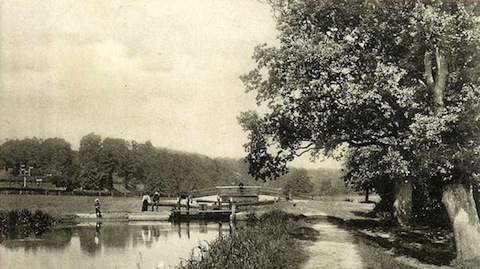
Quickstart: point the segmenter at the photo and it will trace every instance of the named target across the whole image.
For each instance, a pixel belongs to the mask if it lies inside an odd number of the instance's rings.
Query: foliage
[[[74,166],[73,154],[70,143],[60,138],[47,138],[41,142],[40,151],[38,155],[38,160],[37,167],[41,167],[41,173],[46,174],[51,174],[55,176],[59,176],[68,177],[72,176],[74,169],[73,164]]]
[[[480,171],[480,123],[478,119],[480,92],[480,55],[479,6],[475,2],[401,1],[270,1],[276,11],[280,45],[273,47],[263,45],[257,46],[253,57],[258,66],[242,78],[248,92],[255,90],[262,115],[251,111],[242,113],[239,120],[249,137],[246,148],[249,153],[246,158],[250,165],[249,173],[256,178],[263,179],[276,178],[288,171],[287,164],[296,157],[310,152],[313,158],[338,151],[347,154],[347,169],[344,179],[359,190],[374,186],[382,198],[383,209],[391,210],[395,196],[395,182],[407,179],[413,181],[417,196],[414,200],[418,215],[427,219],[429,214],[438,211],[443,187],[447,184],[458,183],[468,186],[475,182]]]
[[[293,195],[294,194],[301,194],[312,193],[314,190],[314,186],[308,174],[308,171],[304,169],[297,169],[292,171],[290,175],[286,181],[284,188],[287,191],[291,191]]]
[[[18,176],[20,173],[20,169],[21,165],[25,165],[26,167],[35,166],[39,161],[38,157],[40,152],[40,148],[41,140],[36,138],[26,138],[22,140],[15,139],[13,140],[8,140],[3,143],[0,149],[0,156],[4,164],[8,167],[12,167],[14,176]]]
[[[144,143],[117,138],[103,137],[92,133],[86,135],[81,139],[79,151],[73,151],[65,140],[57,138],[39,139],[8,140],[0,146],[0,156],[7,168],[17,167],[16,172],[23,163],[35,165],[36,177],[44,177],[44,182],[49,182],[58,187],[63,187],[69,190],[80,188],[88,190],[112,190],[114,177],[117,183],[123,183],[126,189],[137,190],[137,185],[144,185],[147,191],[159,191],[161,195],[172,196],[193,190],[221,185],[237,185],[241,182],[248,184],[258,184],[247,175],[247,167],[243,160],[218,158],[214,159],[201,155],[156,148],[149,140]],[[38,143],[38,147],[28,147],[33,143]],[[14,165],[13,159],[19,165]]]
[[[49,230],[53,226],[55,221],[54,221],[53,217],[45,213],[40,210],[35,211],[33,213],[25,209],[21,210],[16,210],[6,211],[0,210],[0,239],[5,238],[12,239],[28,237],[32,235],[38,236],[43,234]]]
[[[20,175],[22,165],[25,166],[25,170],[30,172],[30,176],[41,176],[50,175],[52,183],[60,187],[74,188],[75,184],[72,178],[75,171],[74,155],[70,144],[63,139],[59,138],[49,138],[44,140],[35,138],[27,138],[20,140],[8,140],[1,145],[0,150],[0,157],[6,168],[13,168],[12,176],[16,177]],[[31,166],[34,170],[30,169]]]
[[[475,145],[474,134],[478,134],[478,122],[470,119],[479,112],[476,101],[480,96],[478,81],[478,52],[479,37],[476,16],[472,12],[475,8],[462,3],[380,2],[358,1],[290,1],[273,3],[277,12],[280,47],[257,46],[253,57],[259,66],[242,78],[248,91],[257,91],[257,102],[269,111],[263,117],[251,111],[240,115],[240,122],[251,137],[247,146],[251,175],[261,179],[274,178],[287,171],[286,164],[295,157],[310,151],[314,157],[322,153],[330,153],[346,144],[354,148],[375,146],[385,148],[390,157],[391,169],[407,177],[418,167],[410,167],[410,159],[419,158],[430,175],[440,175],[443,180],[447,179],[452,167],[464,167],[470,176],[460,178],[471,178],[473,166],[461,161],[475,155]],[[435,115],[435,98],[425,80],[425,61],[441,49],[449,65],[449,86],[445,93],[445,111]],[[472,123],[476,126],[472,129],[465,127]],[[457,138],[457,144],[453,143],[453,137]]]
[[[105,188],[112,187],[107,185],[107,180],[108,174],[105,166],[102,159],[102,141],[101,136],[91,133],[81,138],[80,142],[79,155],[79,166],[76,172],[76,179],[80,184],[83,188],[88,189],[101,190]]]
[[[182,268],[243,268],[247,269],[252,268],[298,268],[301,263],[305,261],[307,257],[298,241],[293,238],[290,234],[299,224],[292,219],[292,216],[279,210],[266,213],[259,218],[250,217],[256,221],[249,221],[250,225],[238,230],[234,235],[220,237],[210,244],[205,254],[204,258],[197,258],[193,257],[180,267]]]

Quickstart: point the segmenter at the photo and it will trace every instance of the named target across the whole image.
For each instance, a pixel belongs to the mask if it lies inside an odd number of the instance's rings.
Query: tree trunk
[[[366,188],[365,193],[365,203],[368,203],[369,201],[370,188]]]
[[[473,196],[477,211],[477,214],[480,220],[480,194],[478,186],[478,183],[475,182],[472,186],[473,190]]]
[[[480,224],[474,200],[471,186],[466,187],[460,183],[456,183],[445,186],[442,197],[442,201],[445,206],[452,225],[457,251],[457,259],[462,260],[471,260],[480,258],[480,252],[479,248],[480,244]]]
[[[396,184],[396,188],[395,199],[393,206],[394,210],[394,216],[396,219],[398,224],[402,227],[407,227],[411,224],[412,216],[412,185],[410,181],[406,180],[401,180]]]

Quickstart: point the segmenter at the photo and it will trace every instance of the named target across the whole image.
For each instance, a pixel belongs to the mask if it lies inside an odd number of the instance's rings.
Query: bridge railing
[[[191,193],[192,197],[199,197],[216,195],[219,196],[251,196],[266,195],[275,196],[280,198],[285,196],[283,189],[279,188],[273,188],[258,186],[245,186],[241,187],[237,186],[216,186],[218,187],[205,189],[195,190]]]
[[[218,195],[218,190],[215,188],[208,188],[206,189],[194,190],[191,192],[191,196],[194,197],[214,196]]]

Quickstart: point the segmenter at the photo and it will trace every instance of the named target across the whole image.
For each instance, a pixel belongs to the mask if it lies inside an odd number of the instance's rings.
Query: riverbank
[[[60,221],[70,221],[83,216],[88,217],[93,215],[95,211],[94,199],[98,197],[90,196],[73,196],[43,195],[10,195],[0,194],[0,209],[7,210],[16,210],[26,209],[31,211],[40,210],[51,215]],[[134,214],[141,213],[141,197],[112,197],[106,196],[100,198],[101,211],[103,212],[103,218],[112,220],[116,219],[120,220],[127,219],[130,214]],[[175,204],[175,198],[162,198],[159,210],[161,212],[170,211],[171,207]]]
[[[368,213],[372,211],[374,204],[362,203],[363,197],[353,195],[351,196],[317,197],[313,200],[296,200],[255,207],[241,208],[240,209],[260,214],[271,210],[278,209],[292,214],[305,216],[315,229],[316,219],[326,220],[347,231],[352,237],[356,255],[359,255],[365,268],[449,268],[448,265],[455,255],[455,250],[451,234],[445,231],[424,229],[399,230],[393,227],[386,226],[377,218],[373,218]],[[40,210],[53,216],[61,222],[95,221],[93,197],[83,196],[16,195],[0,195],[0,209],[9,210],[17,209]],[[170,213],[171,208],[175,203],[174,199],[162,199],[160,213],[154,212],[141,212],[141,199],[133,197],[101,197],[101,206],[103,214],[102,221],[126,221],[137,218],[141,220],[166,220]],[[305,247],[311,254],[311,259],[322,258],[313,251],[319,247],[310,242],[305,242]],[[240,213],[239,219],[245,216],[245,213]],[[319,238],[318,243],[323,239]]]

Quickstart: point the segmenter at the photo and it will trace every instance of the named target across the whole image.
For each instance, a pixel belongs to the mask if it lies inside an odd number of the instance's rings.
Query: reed
[[[243,227],[237,229],[234,234],[220,237],[208,245],[206,249],[201,248],[201,255],[196,256],[192,256],[181,264],[179,268],[188,269],[207,269],[223,268],[221,269],[238,268],[248,269],[259,268],[267,269],[280,268],[291,269],[298,268],[308,257],[299,241],[292,236],[291,232],[298,228],[300,224],[292,215],[279,210],[275,210],[264,214],[259,219],[253,214],[248,215],[246,223]]]

